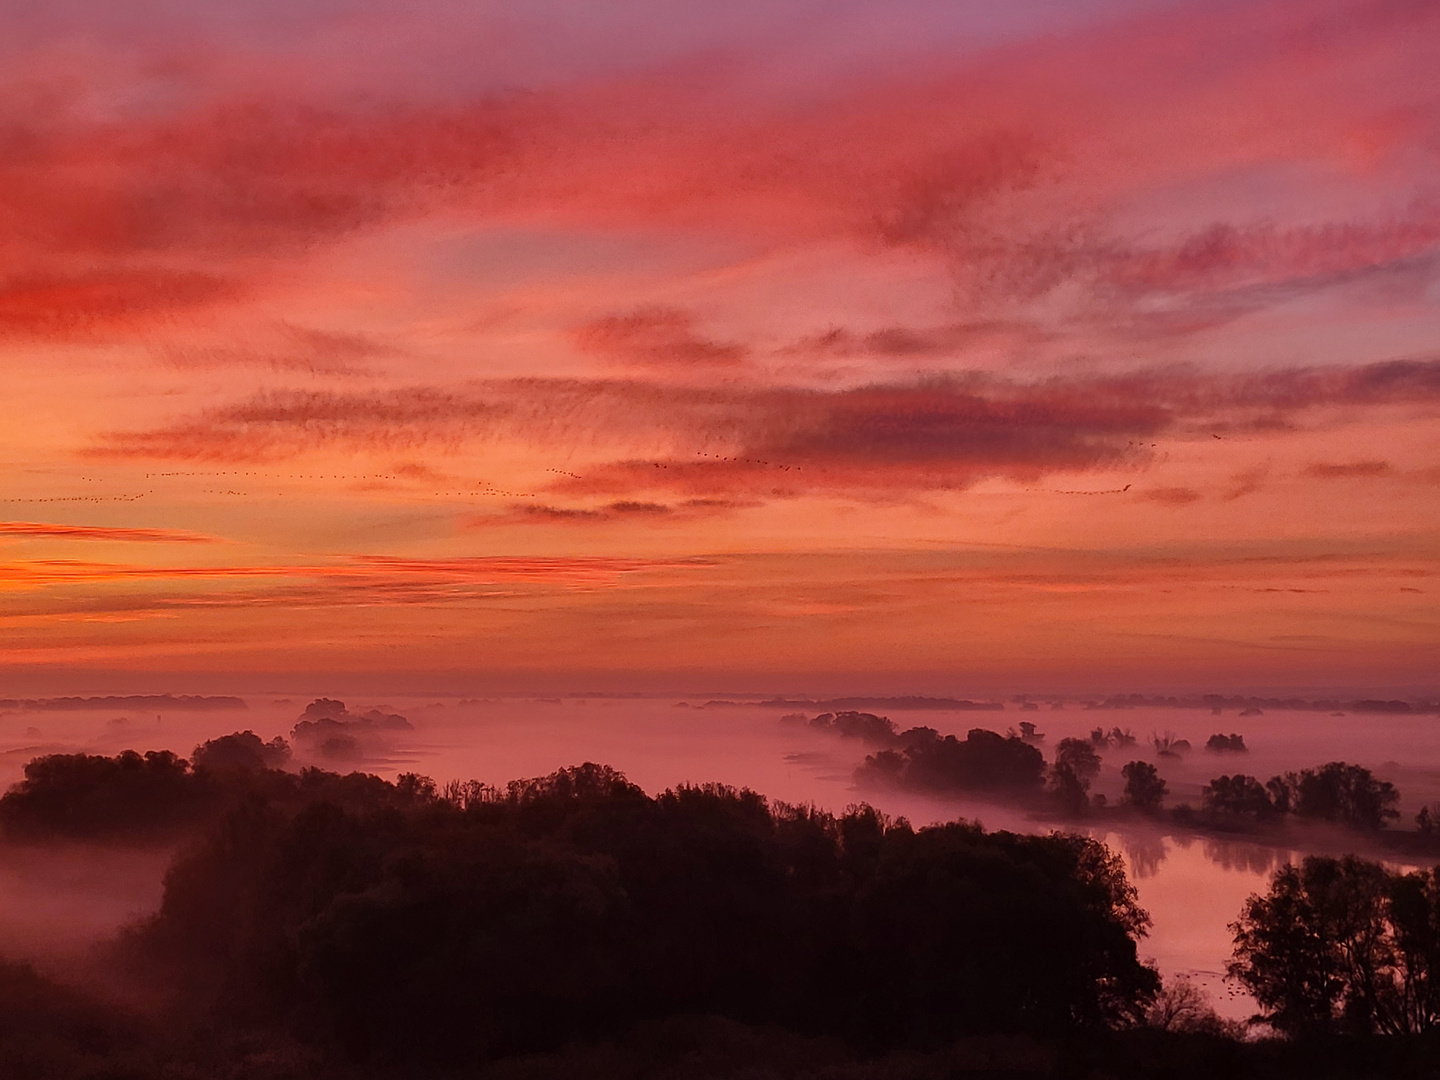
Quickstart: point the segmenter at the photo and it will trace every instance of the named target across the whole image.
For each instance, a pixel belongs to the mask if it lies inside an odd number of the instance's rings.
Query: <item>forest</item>
[[[607,766],[586,764],[500,787],[289,768],[289,744],[244,732],[203,743],[188,759],[171,752],[41,756],[0,800],[0,826],[9,844],[163,845],[175,851],[159,908],[95,951],[85,981],[53,979],[19,963],[0,964],[0,1073],[36,1077],[501,1077],[622,1076],[640,1077],[1271,1076],[1434,1076],[1440,1008],[1440,885],[1434,873],[1399,874],[1360,859],[1311,859],[1277,873],[1270,891],[1236,914],[1233,976],[1262,1006],[1254,1027],[1222,1020],[1184,980],[1166,982],[1141,958],[1148,922],[1118,857],[1089,836],[990,832],[964,821],[919,828],[859,804],[837,815],[718,785],[680,786],[652,796]],[[960,753],[1000,753],[1020,777],[1031,759],[973,731]]]

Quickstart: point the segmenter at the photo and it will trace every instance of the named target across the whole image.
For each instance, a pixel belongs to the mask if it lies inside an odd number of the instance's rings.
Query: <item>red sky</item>
[[[1398,0],[1287,2],[605,3],[64,1],[0,15],[0,354],[7,386],[0,435],[0,664],[14,686],[106,681],[246,686],[317,673],[387,685],[926,690],[1345,687],[1424,692],[1440,685],[1440,7]]]

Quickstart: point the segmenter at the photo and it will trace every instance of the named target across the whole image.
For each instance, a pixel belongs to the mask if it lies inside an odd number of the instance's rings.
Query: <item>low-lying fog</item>
[[[963,816],[993,828],[1043,832],[1059,826],[1012,807],[855,786],[852,773],[868,751],[863,744],[779,721],[786,709],[747,704],[705,707],[704,700],[594,698],[477,700],[351,699],[334,689],[354,714],[374,708],[408,717],[410,729],[380,725],[346,748],[296,742],[294,767],[313,764],[340,771],[363,770],[392,778],[403,771],[496,784],[587,761],[610,764],[651,793],[681,783],[711,781],[752,788],[777,801],[811,802],[835,812],[862,800],[919,825]],[[1060,739],[1118,727],[1134,732],[1136,745],[1109,749],[1094,790],[1116,801],[1121,789],[1120,765],[1135,758],[1155,762],[1171,790],[1166,804],[1199,803],[1201,787],[1217,774],[1243,772],[1261,778],[1338,759],[1365,766],[1400,788],[1402,823],[1408,825],[1421,805],[1440,799],[1440,718],[1429,715],[1333,715],[1325,712],[1275,711],[1254,715],[1175,708],[1086,709],[1072,704],[1063,710],[985,712],[912,710],[890,712],[900,728],[924,725],[963,736],[973,726],[1003,731],[1027,719],[1043,731],[1045,755]],[[1169,834],[1163,829],[1106,824],[1094,831],[1122,856],[1155,925],[1144,949],[1167,974],[1188,973],[1208,989],[1221,1013],[1242,1018],[1253,1010],[1220,979],[1231,947],[1227,924],[1278,865],[1299,855],[1255,843]],[[55,964],[157,905],[168,852],[10,846],[0,862],[0,954]],[[203,740],[239,730],[289,738],[310,695],[249,699],[247,708],[204,711],[6,711],[0,714],[0,784],[9,786],[35,756],[59,752],[170,749],[186,755]],[[1227,755],[1203,749],[1209,735],[1242,734],[1249,752]],[[1194,746],[1179,757],[1158,757],[1150,739],[1170,732]],[[1317,850],[1338,851],[1334,834],[1314,840]]]

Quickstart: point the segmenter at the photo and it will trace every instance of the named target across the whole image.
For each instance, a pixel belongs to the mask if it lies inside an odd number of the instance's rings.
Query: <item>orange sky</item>
[[[346,2],[64,2],[0,20],[0,354],[8,386],[0,440],[0,675],[15,687],[268,685],[307,675],[385,686],[938,690],[1347,687],[1422,692],[1440,689],[1440,81],[1440,7],[1376,0],[1261,3],[1102,2],[763,4]]]

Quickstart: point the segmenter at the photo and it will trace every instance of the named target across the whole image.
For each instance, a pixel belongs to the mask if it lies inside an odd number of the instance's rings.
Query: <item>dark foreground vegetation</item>
[[[1148,924],[1116,857],[1089,837],[990,833],[964,822],[919,829],[861,806],[837,816],[718,786],[682,787],[651,797],[605,766],[586,765],[500,788],[283,769],[288,746],[244,733],[200,746],[189,762],[167,753],[41,759],[0,803],[0,822],[12,836],[116,839],[195,822],[167,876],[161,908],[100,951],[86,993],[55,985],[22,966],[0,963],[0,1076],[80,1078],[311,1078],[456,1077],[813,1078],[1331,1076],[1434,1077],[1435,990],[1440,914],[1434,877],[1379,878],[1371,908],[1392,920],[1366,977],[1406,987],[1408,1027],[1387,1026],[1391,1005],[1364,1014],[1348,989],[1326,998],[1335,1023],[1289,1023],[1291,998],[1260,999],[1290,1039],[1246,1043],[1184,983],[1163,987],[1137,950]],[[1236,977],[1248,980],[1325,964],[1342,943],[1305,912],[1319,885],[1247,912]]]

